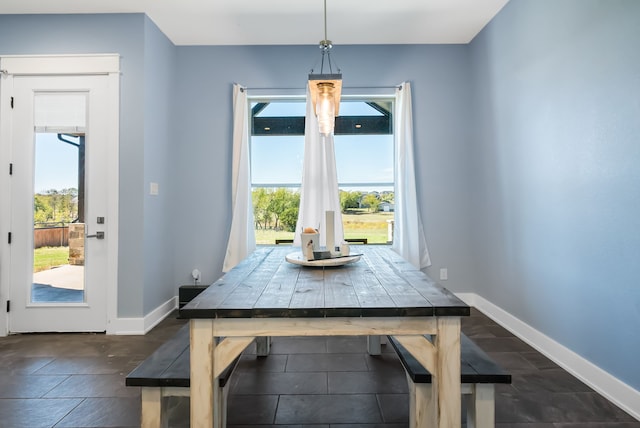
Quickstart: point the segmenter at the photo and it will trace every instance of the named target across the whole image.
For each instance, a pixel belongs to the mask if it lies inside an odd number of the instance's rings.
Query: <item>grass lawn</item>
[[[369,243],[387,244],[387,220],[391,220],[395,217],[393,212],[386,213],[384,212],[370,213],[365,210],[351,210],[347,214],[342,214],[342,218],[345,238],[367,238]],[[294,233],[285,231],[263,230],[256,230],[256,242],[259,244],[274,244],[276,239],[294,239]]]
[[[37,272],[49,269],[52,267],[68,264],[69,250],[69,246],[65,247],[42,247],[34,250],[34,273]]]

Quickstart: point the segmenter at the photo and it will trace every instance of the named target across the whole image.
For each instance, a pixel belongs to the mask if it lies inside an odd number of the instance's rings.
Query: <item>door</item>
[[[11,141],[10,292],[9,332],[76,331],[105,331],[107,326],[108,279],[108,241],[111,237],[107,234],[109,193],[107,163],[110,137],[109,82],[106,76],[14,76],[12,89],[13,103],[11,123]]]

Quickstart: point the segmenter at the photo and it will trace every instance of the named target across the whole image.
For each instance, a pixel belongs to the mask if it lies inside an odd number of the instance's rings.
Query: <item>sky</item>
[[[35,176],[34,189],[36,193],[41,193],[47,190],[53,189],[60,190],[66,188],[78,188],[77,165],[78,150],[75,146],[59,141],[56,133],[36,133],[35,168]]]
[[[377,136],[339,136],[335,137],[336,166],[338,174],[338,181],[342,183],[376,183],[393,182],[393,136]],[[297,183],[301,182],[304,151],[304,136],[281,136],[279,137],[252,137],[252,181],[257,184],[274,183]]]

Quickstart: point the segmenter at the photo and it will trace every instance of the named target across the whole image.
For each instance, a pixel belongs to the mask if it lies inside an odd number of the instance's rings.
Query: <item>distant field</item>
[[[394,217],[394,213],[386,213],[382,212],[374,213],[369,213],[364,210],[354,210],[347,214],[342,214],[343,225],[345,233],[345,238],[367,238],[369,243],[387,243],[387,220],[392,220]],[[259,244],[274,244],[276,239],[293,239],[294,233],[290,232],[267,230],[256,230],[256,242]]]

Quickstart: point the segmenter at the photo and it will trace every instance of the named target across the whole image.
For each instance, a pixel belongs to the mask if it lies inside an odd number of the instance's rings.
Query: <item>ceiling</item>
[[[139,13],[144,13],[177,45],[301,45],[316,44],[324,37],[323,0],[0,0],[0,14]],[[327,0],[327,36],[337,45],[360,44],[462,44],[470,42],[481,29],[495,16],[509,0]]]

